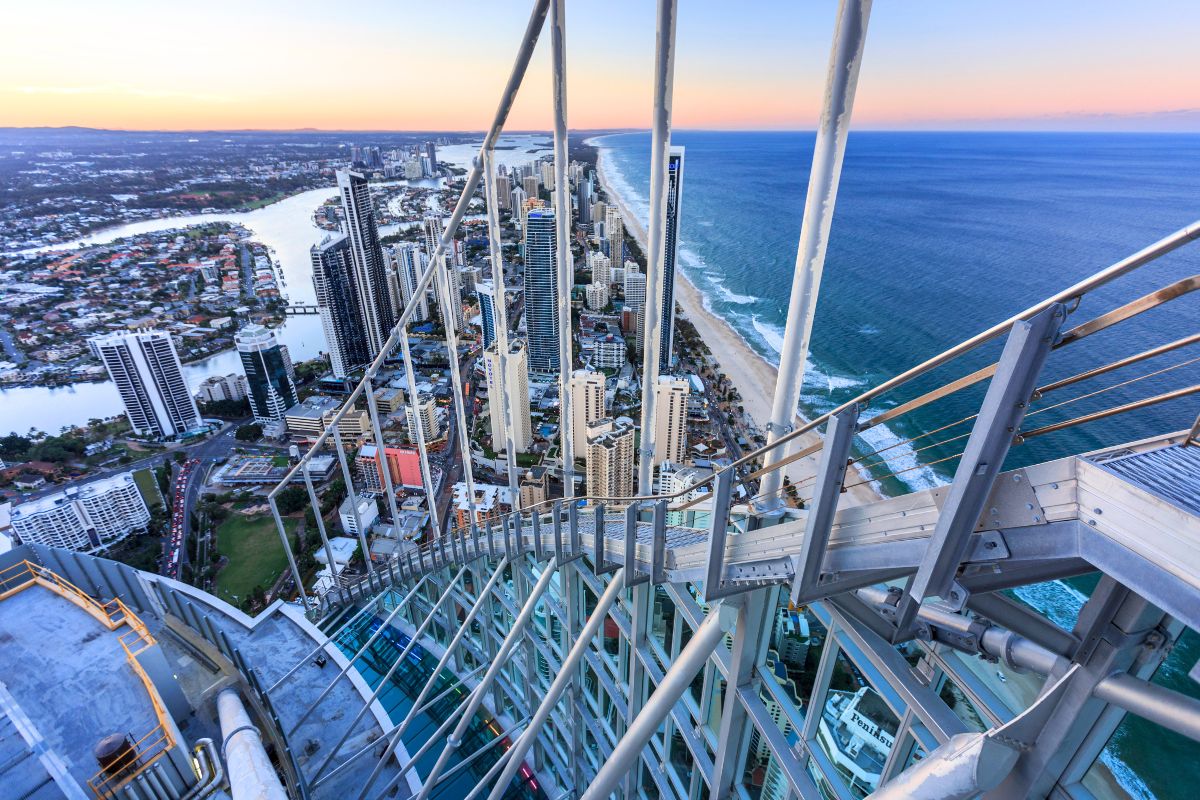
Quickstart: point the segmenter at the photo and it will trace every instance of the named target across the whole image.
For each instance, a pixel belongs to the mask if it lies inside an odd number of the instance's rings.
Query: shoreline
[[[705,307],[701,293],[683,269],[676,269],[675,298],[687,319],[693,324],[725,374],[741,395],[745,411],[761,429],[770,419],[772,398],[777,380],[778,368],[753,349],[729,323]],[[605,171],[606,149],[592,138],[586,140],[597,150],[596,169],[597,177],[606,195],[619,209],[627,232],[648,252],[646,232],[641,220],[631,212],[625,198],[615,191]],[[849,488],[845,498],[852,504],[872,502],[887,496],[875,488],[873,481]],[[818,469],[818,453],[789,465],[786,474],[794,483],[814,475]],[[799,437],[801,446],[811,446],[822,438],[816,430]],[[861,478],[871,480],[871,476],[859,468]],[[803,418],[797,415],[797,420],[803,422]]]

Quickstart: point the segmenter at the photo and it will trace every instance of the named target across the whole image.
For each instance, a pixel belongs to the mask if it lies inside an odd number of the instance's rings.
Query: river
[[[283,200],[252,211],[179,216],[137,222],[105,229],[49,249],[57,250],[104,243],[129,236],[215,222],[233,222],[250,229],[253,239],[272,249],[286,285],[280,289],[294,303],[315,303],[309,249],[328,233],[312,224],[312,213],[321,203],[337,194],[336,186],[297,193]],[[19,387],[0,390],[0,436],[12,430],[23,434],[32,428],[55,434],[62,428],[125,412],[115,386],[107,381],[58,387]],[[290,316],[276,331],[296,363],[313,357],[326,348],[319,315]],[[516,167],[549,152],[539,145],[547,140],[547,135],[519,135],[502,138],[498,144],[509,149],[497,151],[497,161]],[[194,391],[207,376],[241,372],[240,357],[232,349],[184,366],[185,377]],[[440,147],[438,160],[468,169],[480,145],[471,143]],[[387,181],[378,185],[410,185],[428,188],[443,188],[445,178],[411,181]],[[380,226],[381,237],[397,231],[402,224]]]

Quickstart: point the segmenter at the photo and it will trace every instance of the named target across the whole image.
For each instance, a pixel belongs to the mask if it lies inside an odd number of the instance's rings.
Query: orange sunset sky
[[[523,0],[284,2],[277,0],[182,2],[47,0],[7,8],[0,88],[0,126],[85,126],[133,129],[237,129],[478,130],[488,125],[532,4]],[[1181,0],[1062,2],[927,0],[875,0],[856,107],[857,128],[978,128],[1200,130],[1200,3]],[[725,2],[680,0],[674,122],[678,128],[811,128],[817,114],[837,4],[831,0]],[[650,71],[654,45],[654,4],[649,0],[568,0],[569,119],[572,129],[646,127],[651,105]],[[546,129],[550,123],[548,34],[540,44],[508,129]]]

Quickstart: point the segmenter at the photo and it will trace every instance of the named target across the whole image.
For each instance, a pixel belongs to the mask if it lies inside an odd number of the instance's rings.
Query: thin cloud
[[[16,87],[16,91],[22,94],[35,95],[41,94],[56,95],[120,94],[138,97],[161,99],[184,99],[212,103],[230,103],[235,101],[231,98],[219,95],[201,94],[164,90],[147,89],[123,85],[106,85],[82,86],[26,86]]]

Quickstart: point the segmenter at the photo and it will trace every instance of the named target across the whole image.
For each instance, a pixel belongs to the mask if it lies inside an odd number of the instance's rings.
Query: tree
[[[261,425],[257,423],[250,423],[238,427],[235,436],[239,441],[256,441],[262,437],[263,433],[263,429]]]
[[[187,458],[186,454],[181,450],[174,452],[174,458],[176,462],[181,464],[185,462]]]
[[[298,512],[308,504],[308,497],[305,489],[297,486],[287,488],[280,492],[277,498],[277,502],[279,509],[282,514],[289,515]]]

